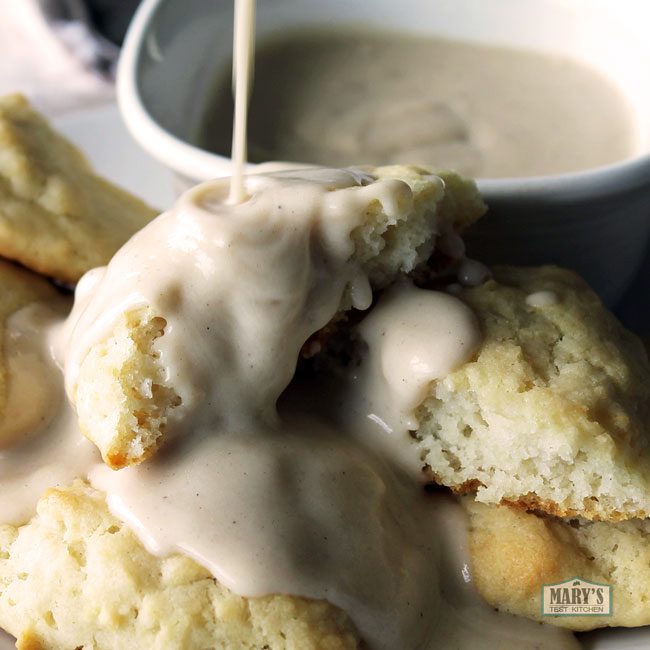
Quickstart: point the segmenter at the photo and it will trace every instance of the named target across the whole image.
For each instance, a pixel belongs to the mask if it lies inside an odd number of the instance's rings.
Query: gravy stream
[[[230,203],[241,203],[245,198],[245,189],[243,179],[247,158],[247,113],[249,96],[252,85],[252,72],[254,47],[255,0],[235,0],[233,59],[233,81],[234,103],[232,150],[232,159],[233,163],[229,199]]]

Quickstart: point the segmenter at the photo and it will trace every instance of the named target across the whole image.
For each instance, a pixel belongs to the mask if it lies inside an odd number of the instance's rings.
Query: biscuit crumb
[[[533,269],[495,268],[494,279],[474,288],[463,289],[457,296],[474,309],[485,335],[478,357],[437,382],[432,383],[428,396],[415,413],[419,423],[416,435],[425,465],[432,479],[461,493],[474,490],[478,501],[491,504],[507,503],[526,509],[538,509],[560,516],[573,516],[616,521],[650,514],[650,482],[646,468],[650,462],[650,365],[638,338],[623,328],[581,278],[572,272],[553,267]],[[527,304],[526,296],[541,290],[553,291],[559,300],[541,310]]]

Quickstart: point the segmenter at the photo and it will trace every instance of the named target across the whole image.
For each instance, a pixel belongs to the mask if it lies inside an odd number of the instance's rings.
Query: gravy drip
[[[359,392],[367,403],[374,401],[391,410],[390,416],[381,418],[390,423],[390,429],[406,431],[416,429],[418,425],[413,416],[415,409],[425,398],[430,382],[443,378],[472,357],[482,341],[478,323],[471,309],[455,297],[447,293],[417,289],[408,284],[393,289],[381,296],[378,304],[359,327],[360,336],[369,346],[368,358],[363,367],[367,382]]]
[[[229,203],[241,203],[245,198],[245,187],[243,179],[247,158],[247,115],[248,103],[252,82],[254,47],[255,0],[235,0],[233,60],[233,82],[234,104],[232,151],[232,159],[233,163],[229,199]]]

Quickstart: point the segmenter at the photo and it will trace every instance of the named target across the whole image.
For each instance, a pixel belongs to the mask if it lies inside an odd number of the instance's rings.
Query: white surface
[[[114,105],[109,105],[101,108],[80,111],[55,122],[55,126],[73,140],[89,158],[98,172],[163,210],[173,202],[174,195],[169,171],[142,151],[127,132]],[[585,650],[647,650],[650,646],[650,628],[606,630],[581,635]],[[0,650],[16,650],[9,636],[0,631]]]
[[[110,104],[97,108],[81,109],[53,121],[54,126],[73,141],[85,153],[98,173],[124,188],[130,191],[161,211],[169,207],[174,199],[171,173],[160,163],[154,160],[139,147],[125,128],[115,104]]]
[[[35,107],[49,115],[54,115],[77,106],[106,101],[114,95],[113,85],[92,68],[89,61],[95,51],[95,42],[83,23],[53,24],[46,19],[38,0],[0,0],[0,94],[20,92],[28,96]],[[85,58],[81,56],[82,52],[89,54]]]

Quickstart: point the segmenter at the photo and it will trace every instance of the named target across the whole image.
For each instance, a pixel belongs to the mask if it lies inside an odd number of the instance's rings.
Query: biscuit
[[[0,450],[6,443],[14,441],[26,426],[39,418],[39,396],[42,392],[39,386],[29,384],[30,400],[30,408],[19,414],[10,412],[17,409],[9,409],[8,397],[12,388],[12,382],[17,380],[10,371],[12,350],[7,348],[6,341],[7,321],[12,314],[33,303],[43,303],[54,306],[69,307],[68,303],[54,286],[44,278],[15,264],[0,258]],[[19,427],[14,416],[19,416],[22,422]]]
[[[485,336],[476,358],[431,385],[427,398],[417,409],[417,439],[426,468],[435,481],[460,493],[475,491],[477,500],[488,504],[509,503],[554,514],[616,521],[650,514],[650,479],[647,469],[650,459],[648,428],[650,420],[650,364],[640,341],[623,327],[576,274],[553,267],[531,269],[495,268],[493,279],[480,286],[464,289],[457,295],[475,311]]]
[[[151,309],[145,308],[122,314],[110,338],[92,347],[80,368],[75,395],[75,405],[81,430],[99,448],[106,463],[113,468],[120,468],[133,463],[133,459],[144,460],[154,452],[165,429],[169,415],[182,401],[165,378],[164,367],[154,346],[155,340],[164,334],[165,320],[153,314]]]
[[[181,404],[181,399],[165,378],[166,373],[155,347],[156,338],[164,336],[165,316],[145,308],[121,316],[111,335],[93,346],[80,364],[71,394],[82,431],[99,449],[105,462],[115,469],[142,462],[158,449],[165,437],[165,428],[172,411]],[[448,172],[432,179],[432,171],[420,167],[388,167],[371,170],[376,179],[400,178],[411,188],[397,198],[405,204],[400,209],[401,219],[388,214],[379,201],[369,203],[362,223],[350,232],[354,247],[354,260],[368,275],[373,289],[385,287],[397,278],[420,268],[432,254],[440,224],[458,231],[480,217],[485,208],[473,182]],[[349,289],[342,297],[334,322],[340,320],[353,304]],[[317,334],[302,347],[306,355],[313,354],[321,346]]]
[[[273,595],[251,599],[234,595],[194,561],[181,555],[159,558],[149,554],[125,525],[109,513],[103,494],[78,480],[72,487],[49,490],[39,501],[37,514],[25,526],[0,526],[0,626],[18,638],[18,648],[33,650],[81,649],[94,650],[136,649],[165,650],[247,649],[288,650],[348,650],[365,648],[347,614],[326,602],[281,595]]]
[[[469,543],[471,558],[471,572],[474,584],[483,598],[498,610],[578,631],[610,626],[638,626],[650,624],[650,520],[633,519],[619,522],[589,521],[581,518],[565,519],[526,512],[509,506],[489,506],[475,502],[471,497],[462,497],[462,503],[469,516]],[[612,616],[541,616],[542,586],[576,578],[611,586]]]
[[[157,213],[143,202],[94,174],[87,160],[70,142],[53,130],[45,119],[31,108],[26,99],[19,94],[0,97],[0,255],[19,262],[34,270],[65,282],[75,282],[90,268],[106,264],[117,249],[133,234],[153,218]]]

